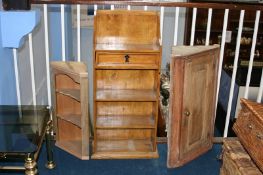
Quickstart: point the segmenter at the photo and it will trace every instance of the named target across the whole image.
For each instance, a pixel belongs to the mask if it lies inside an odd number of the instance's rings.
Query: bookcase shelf
[[[87,76],[86,67],[83,63],[77,62],[52,62],[51,65],[52,71],[53,95],[55,110],[55,120],[54,118],[56,137],[56,146],[57,146],[75,156],[81,159],[89,159],[89,131],[88,108],[88,83]]]

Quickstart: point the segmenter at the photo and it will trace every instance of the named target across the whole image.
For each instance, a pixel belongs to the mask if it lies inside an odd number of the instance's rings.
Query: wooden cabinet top
[[[211,51],[219,48],[221,46],[217,45],[213,45],[209,46],[176,46],[172,48],[172,57],[185,57],[194,55],[206,52],[211,52]]]
[[[119,46],[124,47],[123,45],[131,45],[128,47],[134,48],[136,44],[142,46],[148,49],[158,49],[160,36],[159,19],[159,13],[151,11],[138,11],[116,10],[112,11],[108,10],[98,10],[94,20],[94,44],[103,44],[95,46],[95,50],[97,46],[99,50],[105,48],[105,43],[113,49],[111,50],[116,50],[115,46]],[[152,46],[147,46],[148,45],[154,45]]]
[[[86,65],[84,63],[78,62],[67,62],[69,61],[65,62],[57,61],[58,62],[54,61],[56,62],[51,62],[50,64],[52,68],[57,70],[58,71],[62,71],[60,72],[67,73],[77,75],[83,77],[84,77],[88,76],[87,69]]]

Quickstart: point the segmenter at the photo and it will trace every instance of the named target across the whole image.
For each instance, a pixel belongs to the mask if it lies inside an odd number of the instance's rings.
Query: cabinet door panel
[[[173,54],[176,55],[172,58],[171,65],[171,74],[170,105],[168,127],[168,149],[167,166],[170,168],[181,166],[197,157],[207,151],[212,147],[212,140],[214,128],[215,105],[217,82],[218,62],[219,46],[197,46],[193,47],[189,46],[181,46],[173,48]]]
[[[214,97],[213,89],[215,89],[213,81],[215,70],[213,65],[215,64],[215,59],[211,59],[209,54],[206,56],[202,56],[187,60],[185,64],[185,76],[184,87],[182,119],[181,134],[181,140],[180,144],[181,149],[180,156],[182,158],[186,156],[191,156],[191,154],[195,154],[196,150],[200,150],[208,147],[212,144],[211,142],[212,122],[214,113],[212,105]]]

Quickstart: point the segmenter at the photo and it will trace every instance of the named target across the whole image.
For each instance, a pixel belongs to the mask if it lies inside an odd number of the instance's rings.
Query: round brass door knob
[[[185,110],[184,115],[189,116],[190,116],[190,112],[189,111],[186,111]]]

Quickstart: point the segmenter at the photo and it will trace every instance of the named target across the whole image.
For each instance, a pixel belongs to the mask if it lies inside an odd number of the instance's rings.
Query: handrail
[[[227,2],[216,2],[218,1],[212,2],[204,2],[206,1],[200,2],[182,2],[162,1],[155,1],[157,0],[150,1],[140,0],[142,1],[128,0],[77,0],[32,0],[31,3],[34,4],[80,4],[95,5],[93,4],[102,5],[122,5],[143,6],[152,6],[173,7],[183,7],[192,8],[196,7],[197,8],[207,8],[220,9],[241,10],[251,10],[255,11],[256,10],[263,10],[263,3],[247,3]]]

